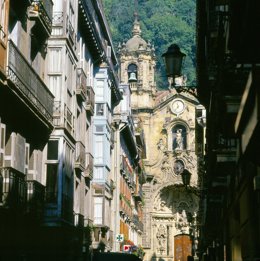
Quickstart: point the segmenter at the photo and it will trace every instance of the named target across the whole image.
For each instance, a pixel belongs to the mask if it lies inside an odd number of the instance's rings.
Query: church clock
[[[179,114],[183,112],[185,108],[184,102],[183,101],[178,99],[179,100],[174,100],[172,103],[171,108],[172,112],[178,115]]]

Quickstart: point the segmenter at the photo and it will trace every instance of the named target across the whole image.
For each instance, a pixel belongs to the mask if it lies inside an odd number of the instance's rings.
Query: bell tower
[[[146,109],[153,108],[154,104],[154,96],[156,89],[154,77],[155,71],[155,57],[154,48],[150,42],[146,42],[141,36],[141,30],[137,12],[135,12],[132,33],[132,37],[128,41],[123,43],[119,45],[120,75],[120,79],[121,83],[125,84],[129,84],[132,92],[131,99],[131,106],[133,110],[138,109]]]

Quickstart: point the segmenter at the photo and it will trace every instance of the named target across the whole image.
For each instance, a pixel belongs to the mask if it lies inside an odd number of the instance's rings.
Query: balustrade
[[[19,91],[23,94],[26,99],[28,99],[37,110],[39,112],[47,119],[45,120],[52,122],[53,108],[54,99],[53,96],[47,87],[41,79],[37,73],[27,61],[14,44],[10,39],[8,42],[8,58],[7,75],[8,77]]]

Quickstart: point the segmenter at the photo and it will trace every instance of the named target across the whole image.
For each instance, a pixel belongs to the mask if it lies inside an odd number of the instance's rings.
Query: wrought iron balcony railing
[[[29,18],[35,20],[41,24],[46,31],[49,36],[51,32],[52,23],[53,5],[52,0],[35,0],[31,2],[31,6],[29,7],[28,14]]]
[[[94,161],[93,155],[90,153],[86,153],[86,164],[85,177],[90,178],[88,179],[93,179],[93,175]]]
[[[135,226],[136,230],[140,231],[141,232],[143,231],[144,227],[143,223],[138,216],[139,215],[134,215],[132,219],[133,222]]]
[[[25,174],[22,173],[17,170],[12,168],[13,167],[3,167],[1,168],[0,169],[0,207],[4,207],[8,208],[17,209],[17,210],[25,208],[26,202],[26,187]]]
[[[92,86],[87,86],[87,94],[86,109],[88,113],[89,111],[90,115],[92,115],[93,117],[94,113],[95,99],[95,94],[93,89]]]
[[[86,170],[85,169],[86,160],[85,159],[85,146],[81,141],[77,141],[76,144],[76,151],[75,156],[76,154],[75,164],[75,168],[80,169],[82,171]]]
[[[45,189],[45,188],[46,187],[37,181],[33,180],[29,181],[27,181],[27,212],[32,215],[36,218],[38,219],[42,219],[43,218],[44,210]]]
[[[64,16],[63,12],[53,12],[52,25],[52,35],[55,36],[62,36],[64,33]]]
[[[41,79],[37,73],[27,61],[14,44],[10,39],[8,42],[8,56],[7,75],[9,79],[24,97],[24,99],[27,99],[42,116],[48,121],[52,123],[53,105],[54,98],[50,91]]]
[[[81,68],[77,68],[77,80],[76,89],[76,93],[80,99],[81,98],[84,102],[86,100],[87,96],[87,85],[86,87],[87,82],[87,78],[85,73],[83,69]]]
[[[75,118],[73,114],[66,104],[64,105],[63,106],[61,101],[55,101],[53,107],[53,123],[55,127],[66,128],[68,132],[72,135],[74,135],[74,122]]]
[[[143,193],[141,185],[139,185],[139,186],[134,194],[134,197],[136,201],[142,201],[143,197]]]
[[[65,127],[69,132],[72,136],[74,133],[74,117],[70,109],[65,105],[64,111],[65,115],[64,114],[65,120]]]
[[[67,27],[66,25],[66,30],[68,37],[69,40],[72,45],[74,45],[76,41],[76,35],[75,30],[69,18],[69,17],[68,15],[66,21]]]

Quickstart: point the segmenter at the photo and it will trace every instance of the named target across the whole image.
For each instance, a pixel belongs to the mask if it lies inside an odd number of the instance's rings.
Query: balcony
[[[74,216],[74,225],[79,228],[83,228],[84,226],[84,215],[83,215],[79,213],[75,213]]]
[[[12,168],[13,167],[4,167],[0,168],[0,208],[5,207],[3,208],[8,208],[20,210],[24,208],[25,208],[26,202],[26,187],[25,174],[22,173],[17,170]]]
[[[86,106],[86,110],[92,117],[94,114],[95,98],[95,94],[93,89],[92,86],[87,86],[87,97]]]
[[[76,144],[76,151],[75,156],[76,154],[75,165],[75,169],[78,169],[83,172],[85,169],[85,162],[86,164],[85,155],[85,146],[81,141],[77,141]]]
[[[86,169],[84,173],[85,173],[85,177],[91,179],[92,181],[93,177],[93,173],[94,163],[94,159],[91,153],[86,153]]]
[[[64,15],[63,12],[53,12],[52,23],[52,36],[62,36],[64,31],[64,17],[63,19]]]
[[[69,16],[67,16],[66,23],[67,24],[66,28],[66,32],[68,36],[69,41],[73,46],[76,42],[76,35],[75,30],[69,18]]]
[[[109,227],[108,227],[104,225],[101,225],[97,226],[97,224],[94,228],[94,245],[98,246],[96,245],[101,241],[99,240],[104,239],[102,240],[108,242],[109,234]]]
[[[137,231],[139,232],[143,232],[144,227],[143,222],[142,223],[137,215],[134,215],[133,218],[133,222]]]
[[[83,69],[81,68],[77,68],[77,77],[76,90],[76,94],[79,99],[83,101],[86,101],[87,95],[87,87],[86,85],[87,81],[87,77]]]
[[[71,111],[68,107],[68,106],[65,105],[64,110],[64,119],[65,127],[72,136],[74,135],[74,117]]]
[[[38,23],[46,33],[49,37],[50,33],[51,35],[52,21],[53,5],[52,0],[43,0],[45,1],[39,0],[35,0],[31,2],[31,5],[28,10],[28,17],[32,20],[36,21],[36,23]]]
[[[6,44],[7,40],[7,36],[5,31],[6,29],[1,26],[0,27],[0,44],[1,42],[0,47],[0,72],[3,74],[5,74],[6,69],[7,55]]]
[[[74,120],[75,118],[73,114],[69,108],[66,104],[62,105],[61,101],[55,101],[53,107],[53,122],[55,127],[58,128],[65,128],[73,137],[74,133]]]
[[[13,84],[15,88],[15,92],[18,92],[19,98],[22,98],[27,105],[31,103],[31,108],[43,118],[45,122],[52,125],[52,119],[54,98],[48,88],[41,79],[37,73],[31,66],[17,48],[12,41],[8,40],[8,57],[7,76],[9,81]]]
[[[236,139],[232,138],[225,138],[221,136],[219,136],[218,139],[216,153],[217,161],[218,163],[229,162],[235,162],[236,160],[237,143]]]
[[[141,202],[143,198],[143,193],[141,185],[139,185],[139,187],[135,193],[134,192],[134,196],[135,200]]]
[[[27,181],[27,211],[30,215],[38,220],[40,220],[43,218],[44,212],[44,208],[45,190],[45,186],[38,182],[34,180],[30,180],[32,181]]]

